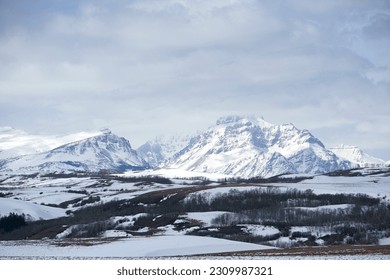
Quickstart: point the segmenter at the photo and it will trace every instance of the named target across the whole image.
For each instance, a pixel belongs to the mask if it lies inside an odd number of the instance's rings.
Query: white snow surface
[[[386,238],[379,239],[379,245],[390,245],[390,237]]]
[[[194,171],[225,174],[243,177],[254,177],[258,176],[267,177],[288,173],[314,173],[319,174],[341,169],[348,169],[355,165],[339,158],[333,153],[325,148],[323,144],[306,130],[300,130],[291,124],[281,125],[273,125],[260,118],[250,117],[229,116],[218,120],[216,125],[210,128],[205,132],[191,139],[190,144],[165,163],[165,167],[182,169]]]
[[[276,228],[271,226],[267,226],[250,224],[241,224],[238,226],[245,226],[246,229],[244,231],[251,234],[255,236],[267,236],[274,235],[280,233],[280,231]]]
[[[356,194],[360,193],[375,197],[381,196],[382,197],[386,196],[388,200],[390,197],[390,176],[377,176],[373,175],[365,176],[348,177],[340,176],[330,176],[320,175],[314,177],[311,179],[306,179],[298,183],[271,183],[266,185],[278,187],[295,188],[301,190],[311,189],[317,194],[326,194],[347,193]]]
[[[342,158],[357,164],[362,167],[378,167],[383,166],[385,165],[385,161],[381,159],[372,156],[366,153],[362,150],[359,148],[355,146],[343,145],[342,145],[331,148],[329,149],[338,156]]]
[[[354,206],[353,204],[339,204],[335,205],[328,205],[313,207],[294,207],[294,209],[298,209],[312,211],[321,211],[332,210],[336,210],[340,209],[341,210],[345,210],[350,208]]]
[[[176,179],[197,178],[205,178],[211,180],[219,180],[227,178],[231,178],[234,176],[222,174],[192,171],[176,168],[159,168],[155,169],[149,169],[141,171],[126,171],[123,175],[119,174],[120,176],[129,177],[155,176],[159,176],[172,179]]]
[[[260,245],[214,238],[184,235],[177,235],[173,236],[134,237],[132,237],[102,243],[91,246],[71,245],[73,246],[56,246],[62,243],[53,243],[49,241],[0,241],[0,256],[3,257],[148,257],[171,256],[181,256],[199,254],[253,250],[259,250],[276,249],[273,247]]]
[[[184,216],[184,217],[202,222],[206,226],[211,226],[213,225],[212,220],[219,216],[230,212],[220,211],[210,211],[208,212],[190,212],[185,215]]]
[[[201,194],[207,197],[209,201],[211,201],[222,194],[225,194],[230,192],[231,191],[239,191],[243,192],[244,191],[248,191],[257,190],[262,188],[264,189],[268,187],[266,186],[245,186],[239,187],[236,186],[232,187],[217,187],[210,189],[198,191],[191,194],[189,195],[196,195]]]
[[[20,214],[25,214],[27,220],[51,219],[63,216],[66,216],[66,210],[59,208],[40,205],[31,202],[18,200],[9,198],[0,198],[0,216],[6,216],[10,213]]]

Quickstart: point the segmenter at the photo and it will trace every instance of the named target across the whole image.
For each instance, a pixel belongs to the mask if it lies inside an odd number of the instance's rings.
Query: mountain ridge
[[[325,147],[321,141],[313,136],[308,130],[299,130],[293,124],[275,125],[271,124],[260,118],[233,116],[217,119],[216,125],[192,139],[188,146],[182,150],[169,160],[165,167],[172,168],[181,168],[186,170],[204,172],[219,173],[244,177],[253,176],[267,177],[287,173],[325,173],[340,169],[347,169],[355,166],[349,162],[339,158]]]
[[[30,134],[23,130],[12,128],[14,127],[0,127],[0,160],[30,154],[34,154],[48,151],[55,148],[68,143],[88,138],[94,136],[102,134],[103,130],[99,131],[83,132],[74,133],[62,135],[46,135]]]
[[[65,144],[45,152],[35,154],[16,157],[0,161],[0,170],[4,171],[33,172],[63,172],[86,171],[92,171],[96,172],[101,170],[122,171],[133,169],[144,169],[149,167],[146,161],[139,157],[135,150],[133,150],[128,140],[111,133],[108,129],[100,133],[101,134]]]
[[[354,163],[359,164],[360,167],[376,167],[385,166],[386,162],[383,160],[372,156],[366,153],[361,149],[356,146],[341,144],[341,145],[334,147],[330,148],[330,150],[340,157],[348,160]]]
[[[192,136],[188,135],[181,136],[177,135],[166,136],[162,135],[148,141],[136,149],[137,153],[147,161],[151,167],[156,168],[162,166],[166,160],[172,157],[179,151],[185,147],[188,143]]]

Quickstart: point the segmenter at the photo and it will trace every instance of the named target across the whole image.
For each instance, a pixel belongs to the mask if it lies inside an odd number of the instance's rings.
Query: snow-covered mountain
[[[39,153],[45,152],[65,144],[72,142],[77,141],[101,134],[101,131],[87,132],[83,132],[65,135],[42,135],[30,134],[22,130],[17,129],[10,127],[0,127],[0,160],[13,157],[17,157],[23,155]]]
[[[175,135],[173,136],[158,136],[153,140],[149,141],[142,145],[136,150],[138,154],[146,160],[151,167],[158,167],[164,164],[166,160],[174,156],[177,152],[181,150],[187,146],[192,136],[187,135],[185,136]]]
[[[301,173],[312,174],[325,173],[337,170],[355,167],[351,162],[339,158],[332,152],[326,149],[323,144],[306,130],[300,130],[291,124],[281,125],[273,125],[260,118],[252,117],[229,116],[218,120],[216,124],[205,132],[191,139],[190,143],[166,163],[165,167],[183,169],[193,171],[216,173],[247,177],[258,176],[267,177],[287,173]]]
[[[98,135],[66,144],[45,152],[6,159],[0,161],[0,171],[30,172],[58,172],[63,171],[67,172],[74,171],[99,171],[105,169],[118,171],[134,169],[144,169],[149,167],[147,163],[139,156],[136,151],[132,149],[128,140],[122,137],[117,136],[108,130],[104,130]]]
[[[47,172],[98,171],[104,169],[119,171],[155,167],[177,168],[184,170],[247,177],[259,176],[268,177],[275,175],[289,173],[321,174],[341,169],[357,167],[358,160],[342,155],[337,156],[335,150],[329,150],[307,130],[300,130],[291,124],[275,125],[267,122],[260,118],[252,117],[229,116],[218,120],[216,124],[204,132],[192,137],[188,136],[161,136],[140,146],[137,150],[133,150],[128,140],[113,134],[108,130],[88,133],[84,132],[75,134],[58,136],[48,136],[32,135],[22,131],[7,127],[0,128],[0,171],[35,172]]]
[[[343,145],[339,146],[329,149],[338,156],[349,161],[357,164],[361,167],[380,167],[385,165],[386,164],[384,160],[369,155],[359,148],[355,146]]]

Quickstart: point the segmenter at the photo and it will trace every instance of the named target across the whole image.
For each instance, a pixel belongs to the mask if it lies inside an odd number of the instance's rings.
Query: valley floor
[[[78,259],[82,260],[105,259],[176,259],[245,260],[255,259],[262,260],[284,260],[288,259],[297,260],[390,260],[390,245],[344,245],[309,247],[305,247],[282,249],[265,246],[206,237],[184,236],[180,237],[174,236],[162,236],[146,238],[112,238],[81,240],[63,240],[51,241],[45,240],[25,241],[0,241],[0,260],[25,260]]]
[[[247,251],[226,253],[210,254],[203,256],[208,258],[212,257],[219,258],[233,258],[244,259],[248,258],[259,259],[303,259],[301,260],[310,259],[334,259],[355,260],[364,259],[390,260],[390,245],[335,245],[333,246],[309,247],[305,247],[282,249],[273,249],[265,251]]]
[[[10,212],[22,215],[27,219],[27,225],[9,232],[0,232],[0,259],[147,259],[151,258],[210,259],[390,259],[390,169],[380,170],[357,170],[342,174],[323,175],[298,179],[293,175],[258,182],[242,181],[233,182],[228,178],[222,179],[199,177],[186,178],[158,177],[136,173],[134,179],[130,173],[124,176],[96,175],[0,175],[0,216],[6,217]]]

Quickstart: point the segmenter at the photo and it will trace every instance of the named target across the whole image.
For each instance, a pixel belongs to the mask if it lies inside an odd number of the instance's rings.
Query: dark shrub
[[[26,225],[25,217],[23,213],[23,215],[19,215],[15,213],[11,213],[7,216],[3,216],[5,217],[0,218],[0,231],[9,232],[13,230],[21,227],[25,225]]]

